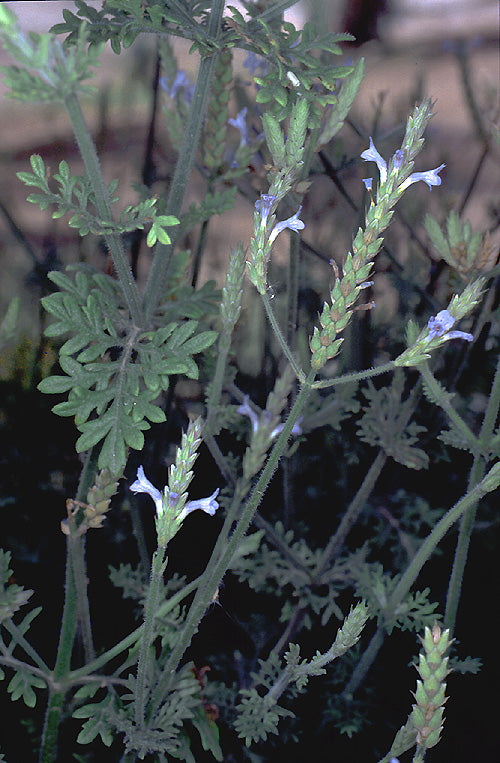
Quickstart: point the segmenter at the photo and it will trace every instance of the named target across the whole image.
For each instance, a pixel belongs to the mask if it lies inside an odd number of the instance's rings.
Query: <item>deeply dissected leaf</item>
[[[109,465],[115,472],[124,465],[127,447],[142,449],[144,442],[143,430],[150,428],[150,422],[158,423],[165,420],[164,412],[152,402],[168,385],[168,377],[174,374],[183,374],[191,378],[198,378],[198,369],[193,356],[209,347],[218,335],[213,331],[199,331],[197,320],[174,320],[154,331],[139,334],[125,318],[120,293],[114,280],[85,267],[76,271],[74,280],[59,272],[50,277],[62,290],[45,298],[44,305],[56,320],[46,329],[49,336],[71,335],[62,346],[59,362],[64,374],[46,378],[39,385],[40,391],[59,394],[70,391],[67,400],[56,404],[53,411],[63,416],[73,416],[81,434],[75,446],[80,453],[102,442],[99,464],[102,468]],[[61,176],[67,172],[63,165]]]

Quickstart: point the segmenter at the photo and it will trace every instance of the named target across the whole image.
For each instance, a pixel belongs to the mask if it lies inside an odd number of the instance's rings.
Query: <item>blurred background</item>
[[[333,32],[348,31],[356,37],[355,43],[344,45],[345,56],[336,57],[335,64],[366,58],[366,73],[349,121],[334,142],[330,157],[342,168],[339,178],[358,205],[361,197],[359,153],[366,147],[368,134],[382,135],[379,151],[388,156],[397,147],[404,121],[418,98],[433,97],[435,115],[426,133],[426,146],[416,170],[446,164],[438,199],[424,187],[412,194],[415,220],[439,201],[448,210],[461,205],[474,230],[489,229],[495,238],[498,224],[498,147],[486,137],[498,117],[498,3],[494,0],[312,0],[300,3],[286,14],[298,27],[308,18]],[[0,316],[13,295],[21,297],[20,335],[23,347],[23,358],[13,346],[0,359],[0,379],[18,373],[29,382],[41,327],[39,297],[43,294],[45,273],[57,262],[63,264],[83,258],[99,267],[106,267],[105,255],[98,241],[90,236],[82,240],[68,227],[66,219],[55,220],[25,199],[30,190],[15,178],[18,171],[29,170],[29,155],[39,153],[54,173],[60,160],[66,158],[74,172],[81,173],[82,167],[65,111],[56,105],[27,104],[5,99],[5,87],[0,83],[0,260],[2,271],[0,286]],[[106,179],[118,178],[122,207],[136,199],[131,183],[140,180],[150,119],[155,60],[155,41],[144,35],[118,57],[107,47],[93,81],[99,89],[95,97],[84,101],[86,117],[97,143]],[[357,224],[357,215],[329,179],[319,174],[304,203],[306,228],[301,238],[314,249],[342,262]],[[203,260],[199,283],[211,278],[222,284],[230,249],[238,240],[248,241],[253,213],[250,203],[242,201],[210,229],[207,255]],[[25,30],[44,31],[61,20],[64,7],[76,12],[75,3],[58,0],[47,2],[9,2]],[[159,114],[157,118],[154,155],[158,175],[169,177],[176,156]],[[322,290],[326,271],[314,255],[307,260],[309,286]],[[187,55],[189,45],[174,41],[180,62],[194,83],[198,59]],[[401,246],[400,257],[407,257],[410,251],[398,236],[399,219],[387,233]],[[198,196],[201,180],[194,176],[186,204]],[[286,257],[286,242],[277,241],[276,266]],[[243,54],[235,53],[233,70],[241,77]],[[481,123],[477,123],[467,90],[473,92]],[[150,265],[147,255],[142,259],[142,276]],[[255,358],[241,359],[250,369],[255,367]],[[0,64],[10,63],[5,53],[0,50]],[[475,192],[465,197],[472,180]],[[239,107],[232,103],[232,117]],[[413,236],[419,236],[418,222]]]
[[[370,362],[387,361],[384,332],[401,306],[401,282],[425,289],[438,263],[422,224],[426,212],[433,212],[441,225],[452,208],[470,220],[473,231],[489,232],[491,262],[497,258],[500,244],[499,146],[492,137],[499,124],[499,22],[497,0],[312,0],[298,4],[287,16],[299,28],[307,19],[332,32],[348,31],[357,38],[335,60],[335,65],[365,58],[365,77],[348,121],[324,154],[331,166],[329,172],[317,162],[312,185],[304,200],[301,242],[304,321],[314,321],[332,277],[330,257],[342,264],[360,220],[366,166],[359,157],[372,135],[381,154],[388,158],[400,144],[406,120],[415,103],[428,96],[435,100],[434,113],[415,171],[445,165],[442,185],[431,191],[420,182],[403,199],[385,238],[389,252],[377,256],[373,297],[377,307],[368,316],[377,339],[370,351]],[[29,155],[39,153],[54,174],[63,158],[77,175],[84,172],[66,113],[59,106],[19,103],[8,99],[0,82],[0,318],[14,295],[21,299],[18,331],[0,356],[0,497],[5,545],[13,551],[17,581],[29,587],[41,586],[32,603],[44,605],[43,624],[58,628],[64,569],[64,536],[58,531],[67,496],[73,495],[82,465],[74,452],[75,430],[73,421],[52,415],[53,396],[39,394],[35,384],[51,369],[56,356],[41,338],[46,321],[39,301],[52,287],[46,272],[81,260],[109,273],[108,255],[97,237],[80,238],[64,218],[56,220],[25,199],[31,191],[18,180],[15,173],[30,170]],[[151,122],[156,56],[155,41],[145,35],[117,57],[107,46],[93,82],[99,91],[83,101],[85,115],[98,147],[106,180],[119,179],[120,208],[137,200],[132,185],[144,176],[147,137]],[[468,625],[471,647],[491,656],[481,675],[456,678],[457,695],[447,707],[450,727],[462,733],[445,734],[431,761],[499,763],[500,751],[495,718],[497,700],[471,718],[470,707],[484,704],[482,692],[497,686],[500,676],[496,630],[473,619],[500,597],[494,542],[499,532],[483,533],[480,548],[489,550],[475,576],[465,581],[462,638]],[[198,284],[212,278],[222,286],[232,245],[249,240],[253,214],[252,195],[265,188],[265,172],[253,172],[235,208],[211,224]],[[254,290],[248,288],[237,336],[236,360],[242,379],[254,376],[257,395],[269,352],[268,337]],[[63,8],[77,12],[74,2],[9,2],[24,30],[43,32],[62,20]],[[120,560],[132,542],[113,511],[103,532],[92,535],[92,563],[106,566],[113,554]],[[155,175],[168,182],[177,156],[158,109],[152,157]],[[409,489],[431,495],[438,506],[450,506],[450,491],[461,489],[461,484],[440,484],[421,472],[408,478]],[[96,615],[97,639],[110,640],[125,627],[119,616],[109,623],[108,589],[104,586],[101,619]],[[285,234],[276,241],[272,274],[279,313],[281,270],[286,265],[287,239]],[[188,56],[189,44],[174,41],[180,64],[194,84],[199,59]],[[194,171],[185,206],[202,196],[205,182]],[[396,711],[414,683],[416,674],[405,667]],[[251,79],[243,65],[245,53],[234,53],[234,75],[242,82]],[[144,247],[138,262],[139,279],[143,282],[151,259]],[[346,754],[354,760],[368,760],[346,740]],[[325,469],[321,448],[314,464],[319,482]],[[442,563],[447,571],[453,551],[453,538],[445,548]],[[377,701],[382,709],[395,701],[383,694],[384,676]],[[439,569],[433,581],[431,564],[424,585],[446,580]],[[433,292],[446,306],[449,283]],[[230,103],[230,116],[235,117],[239,107],[235,97]],[[396,489],[391,479],[384,488],[388,496]],[[0,50],[0,65],[13,62]],[[227,138],[237,145],[239,137],[233,130]],[[17,746],[17,760],[30,760]],[[445,596],[445,589],[436,585],[436,596]],[[482,371],[489,384],[489,366]],[[220,626],[221,608],[214,608]],[[163,428],[159,436],[170,442]],[[388,740],[389,730],[378,728]],[[90,3],[100,9],[102,0]],[[221,627],[230,630],[227,618]]]

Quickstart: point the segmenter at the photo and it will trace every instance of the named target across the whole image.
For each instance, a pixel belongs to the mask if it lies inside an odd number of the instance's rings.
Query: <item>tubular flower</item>
[[[244,145],[245,146],[250,144],[248,129],[246,124],[245,119],[247,112],[247,107],[245,107],[238,112],[236,118],[228,118],[228,124],[236,128],[240,131],[240,146]]]
[[[373,161],[376,163],[379,170],[380,178],[380,182],[381,186],[386,181],[387,177],[387,163],[379,153],[374,146],[372,138],[370,137],[370,144],[369,148],[362,152],[360,156],[366,161]]]
[[[200,509],[211,516],[213,516],[219,507],[219,503],[215,500],[219,492],[219,488],[217,488],[212,495],[206,498],[188,502],[179,515],[179,520],[182,522],[188,514],[195,510]]]
[[[413,173],[401,183],[398,190],[403,191],[412,184],[421,181],[425,182],[430,187],[442,184],[438,173],[447,165],[443,164],[436,168],[423,172],[419,172]],[[366,161],[372,161],[376,163],[379,170],[380,180],[380,185],[383,185],[387,179],[387,163],[379,153],[375,147],[372,138],[370,137],[370,144],[369,148],[362,152],[360,156]],[[397,170],[402,166],[404,159],[404,151],[398,150],[394,153],[393,163],[394,169]],[[366,179],[364,179],[365,186],[368,188]]]
[[[454,330],[456,331],[449,331],[456,321],[448,310],[441,310],[435,317],[431,317],[428,322],[429,332],[425,341],[429,341],[435,337],[439,337],[446,341],[457,338],[460,338],[470,342],[473,341],[473,337],[470,333]]]
[[[271,233],[268,240],[269,244],[272,244],[278,235],[285,229],[289,229],[295,231],[301,230],[305,228],[305,223],[299,219],[300,211],[301,213],[302,206],[300,206],[296,213],[291,217],[287,219],[276,224]]]
[[[130,490],[135,493],[139,493],[141,492],[149,494],[155,503],[158,516],[163,512],[163,500],[161,492],[155,487],[152,484],[146,477],[144,471],[142,464],[138,469],[137,476],[137,480],[130,486]]]
[[[302,430],[301,425],[303,417],[300,416],[292,428],[291,432],[291,436],[299,436],[302,434]],[[270,434],[270,439],[272,440],[279,436],[284,427],[283,423],[277,426]]]
[[[183,69],[177,71],[174,79],[170,87],[167,80],[165,77],[161,77],[160,83],[161,87],[166,91],[171,99],[175,99],[178,93],[183,89],[186,102],[190,103],[192,101],[194,94],[194,85],[191,85],[188,76]]]
[[[259,420],[258,416],[250,406],[249,403],[249,396],[245,395],[243,404],[240,405],[237,410],[239,414],[245,415],[249,417],[252,424],[252,428],[255,433],[259,426]]]
[[[271,210],[274,201],[276,197],[270,194],[261,194],[260,198],[255,202],[255,208],[256,212],[260,214],[261,219],[260,226],[261,228],[265,228],[267,224],[267,220]]]
[[[164,509],[163,495],[145,476],[143,467],[139,466],[137,474],[137,479],[129,488],[135,493],[145,492],[152,498],[155,503],[158,517],[162,516]],[[200,509],[213,516],[219,507],[219,503],[215,500],[219,491],[219,487],[212,495],[206,498],[188,502],[179,514],[178,519],[179,523],[183,521],[185,517],[193,511]],[[170,507],[174,507],[179,495],[170,490],[168,503]]]
[[[425,182],[430,188],[441,184],[441,179],[438,174],[446,165],[442,164],[433,170],[429,170],[425,172],[417,172],[410,175],[400,186],[400,190],[404,190],[410,185],[416,182],[421,181]]]

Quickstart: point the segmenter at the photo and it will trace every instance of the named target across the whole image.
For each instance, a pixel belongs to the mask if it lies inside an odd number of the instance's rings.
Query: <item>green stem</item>
[[[204,429],[204,433],[208,432],[211,435],[213,431],[213,423],[215,412],[220,400],[226,368],[227,360],[231,345],[232,328],[226,326],[219,337],[217,360],[213,379],[207,403],[207,417]]]
[[[26,639],[19,629],[12,620],[13,619],[3,620],[2,625],[10,634],[15,644],[25,651],[28,656],[29,656],[42,672],[49,673],[50,669],[36,651]]]
[[[480,141],[486,146],[488,146],[488,132],[484,127],[480,109],[476,101],[475,93],[475,89],[472,82],[471,83],[469,60],[467,53],[467,41],[457,42],[457,58],[459,65],[466,103],[468,107]]]
[[[88,585],[85,558],[85,536],[81,536],[74,539],[75,542],[72,546],[72,564],[78,604],[78,617],[84,654],[84,661],[92,660],[95,656],[91,623],[87,586]]]
[[[456,427],[463,435],[467,441],[473,453],[478,453],[481,449],[479,441],[450,403],[450,396],[448,392],[444,391],[440,384],[436,380],[430,369],[429,364],[425,362],[419,365],[417,368],[430,389],[437,405],[439,405]]]
[[[287,280],[286,330],[286,337],[287,345],[291,348],[292,352],[296,350],[294,344],[296,338],[297,317],[298,301],[299,277],[299,263],[300,239],[297,233],[293,233],[290,238]]]
[[[371,640],[367,648],[363,654],[352,674],[342,693],[342,697],[347,701],[352,700],[354,693],[363,681],[371,666],[375,660],[385,640],[385,628],[382,626],[378,626],[376,631]]]
[[[470,542],[477,509],[477,501],[461,516],[460,527],[447,592],[444,619],[444,627],[449,629],[453,634],[461,593],[463,580]],[[485,467],[484,460],[476,455],[469,476],[469,487],[476,485],[484,475]]]
[[[282,431],[277,439],[266,463],[254,487],[235,529],[225,545],[221,556],[215,560],[215,564],[204,573],[202,582],[199,587],[187,616],[183,631],[171,653],[153,695],[148,713],[149,719],[153,719],[174,682],[176,669],[218,587],[221,580],[229,566],[238,546],[247,530],[260,503],[285,449],[294,424],[306,404],[314,377],[312,370],[301,388]],[[214,559],[215,550],[210,563]]]
[[[397,367],[393,360],[388,362],[377,367],[358,372],[348,373],[334,379],[315,382],[312,388],[321,389],[335,387],[344,384],[361,381],[381,374],[394,371]]]
[[[275,335],[285,356],[288,360],[298,380],[303,384],[306,376],[298,364],[282,332],[271,306],[270,302],[266,293],[260,295],[261,296],[266,312],[268,318],[270,322]]]
[[[426,748],[420,745],[418,745],[416,750],[412,763],[424,763],[426,754]]]
[[[387,460],[387,454],[381,448],[367,473],[359,489],[345,513],[335,534],[331,539],[320,558],[315,574],[316,581],[322,575],[333,560],[339,553],[349,532],[361,513],[374,487]],[[416,383],[406,401],[400,407],[398,416],[393,425],[393,433],[394,443],[403,434],[415,410],[417,400],[420,393],[420,383]]]
[[[444,622],[444,626],[453,633],[461,594],[462,585],[471,537],[477,508],[475,503],[462,517],[447,594]],[[486,411],[478,440],[480,452],[485,453],[489,451],[492,436],[500,405],[500,355],[499,358]],[[473,487],[483,476],[485,468],[485,460],[476,453],[469,477],[469,487]]]
[[[396,613],[401,603],[416,580],[422,568],[452,525],[483,496],[498,487],[498,481],[493,478],[492,472],[497,470],[495,465],[481,482],[465,494],[444,516],[424,541],[396,586],[388,601],[385,609],[389,613]],[[383,643],[385,636],[385,626],[380,625],[352,675],[343,692],[344,696],[352,696],[361,683],[376,657]]]
[[[217,53],[201,60],[194,94],[184,139],[176,166],[164,212],[159,204],[160,213],[179,217],[187,185],[190,175],[205,113],[211,83],[217,60]],[[143,306],[148,320],[160,302],[176,236],[175,227],[170,235],[171,243],[167,245],[158,244],[155,251],[155,255],[144,293]],[[224,0],[214,0],[208,26],[208,34],[211,39],[217,39],[221,28]]]
[[[387,460],[387,454],[381,449],[374,460],[365,476],[359,489],[351,502],[340,523],[336,532],[331,538],[321,556],[314,574],[315,580],[319,582],[320,579],[335,558],[340,552],[347,536],[353,526],[359,518]]]
[[[69,536],[68,543],[66,566],[65,597],[63,614],[57,658],[54,673],[54,679],[59,688],[50,690],[42,737],[39,759],[40,763],[53,763],[56,757],[58,731],[61,718],[66,688],[65,679],[69,671],[72,650],[77,623],[77,600],[71,558],[71,547],[74,540]]]
[[[139,653],[134,708],[135,725],[140,729],[144,729],[144,720],[147,690],[146,680],[148,672],[148,659],[150,646],[153,639],[155,618],[157,614],[156,610],[163,573],[166,567],[165,548],[158,548],[153,555],[151,571],[151,578],[145,610],[144,627],[142,631],[140,648]]]
[[[39,758],[40,763],[53,763],[56,753],[58,732],[67,685],[67,679],[70,669],[71,658],[78,620],[78,604],[77,587],[75,579],[74,559],[77,554],[76,545],[83,539],[69,535],[67,541],[67,551],[65,585],[65,596],[57,657],[53,675],[54,683],[58,688],[50,691],[45,719]],[[97,453],[98,449],[94,448],[89,453],[81,475],[76,500],[85,501],[88,491],[94,481],[97,465]]]
[[[110,649],[91,662],[80,668],[73,671],[68,674],[68,684],[80,683],[82,679],[101,668],[124,652],[133,647],[142,636],[144,628],[144,623]],[[163,617],[194,591],[200,583],[201,579],[200,576],[186,585],[183,589],[174,595],[157,610],[156,617]]]
[[[95,146],[89,131],[76,95],[72,94],[65,99],[65,105],[71,120],[76,140],[85,165],[86,171],[91,184],[95,200],[95,204],[99,217],[104,221],[114,221],[107,188],[101,171]],[[117,275],[131,316],[136,326],[143,326],[143,316],[138,289],[122,245],[120,236],[116,233],[111,232],[104,235],[105,240],[110,252]]]
[[[395,588],[388,602],[388,610],[394,612],[408,592],[418,576],[422,568],[444,536],[457,520],[486,494],[496,489],[496,485],[492,485],[490,473],[494,468],[474,487],[467,492],[442,518],[423,543]]]

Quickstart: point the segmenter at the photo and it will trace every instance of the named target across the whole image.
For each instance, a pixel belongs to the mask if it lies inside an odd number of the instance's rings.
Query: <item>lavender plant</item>
[[[294,0],[246,5],[246,16],[221,2],[110,0],[99,10],[76,0],[77,15],[64,9],[64,21],[45,34],[23,35],[10,8],[0,6],[0,32],[3,46],[18,63],[2,68],[11,98],[64,105],[86,170],[75,176],[66,160],[53,169],[38,154],[31,157],[31,170],[18,173],[20,181],[34,190],[27,198],[84,235],[101,236],[113,261],[113,276],[82,263],[49,273],[56,290],[41,300],[52,320],[45,333],[57,342],[59,371],[40,380],[39,392],[66,396],[52,408],[55,414],[73,418],[79,434],[75,450],[85,456],[79,486],[61,526],[67,542],[65,597],[55,664],[48,665],[28,636],[37,608],[19,616],[33,593],[10,581],[10,552],[1,554],[2,589],[0,655],[12,700],[22,699],[28,708],[46,702],[39,760],[56,761],[60,729],[70,716],[82,722],[76,742],[95,751],[114,744],[122,760],[276,760],[275,745],[297,735],[310,689],[322,682],[326,698],[319,721],[351,736],[361,730],[370,704],[357,699],[384,642],[400,631],[425,632],[416,703],[391,741],[384,762],[415,748],[413,761],[422,761],[441,733],[449,635],[453,633],[474,517],[481,500],[500,486],[498,414],[500,383],[497,360],[482,424],[475,427],[437,377],[442,352],[457,355],[474,344],[481,326],[473,317],[497,271],[488,267],[484,239],[451,212],[445,234],[437,220],[425,218],[430,241],[455,275],[456,292],[426,316],[408,320],[405,347],[400,335],[392,342],[393,358],[370,368],[347,370],[341,365],[346,335],[357,319],[376,307],[369,293],[377,277],[375,263],[399,201],[420,182],[439,188],[444,164],[422,171],[419,157],[434,105],[428,99],[416,104],[408,118],[400,147],[385,160],[368,134],[358,148],[363,170],[377,168],[378,175],[358,183],[368,203],[341,264],[331,259],[330,287],[304,352],[296,346],[299,234],[309,226],[306,203],[319,153],[329,146],[346,121],[363,76],[364,63],[333,65],[349,35],[322,34],[309,22],[300,31],[282,17]],[[178,157],[168,188],[138,186],[138,201],[115,213],[119,181],[105,182],[79,99],[96,91],[85,84],[108,41],[116,54],[134,44],[139,34],[156,37],[159,67],[156,96],[163,99],[163,116]],[[142,492],[154,501],[155,539],[147,571],[127,561],[109,572],[113,583],[138,602],[138,624],[110,648],[93,642],[92,603],[87,590],[86,552],[112,512],[121,512]],[[383,561],[383,529],[357,544],[352,532],[372,517],[377,485],[385,467],[392,462],[410,470],[426,470],[438,447],[471,453],[468,481],[461,496],[443,511],[433,510],[424,494],[418,502],[402,491],[398,521],[389,511],[395,562]],[[377,453],[355,487],[349,479],[322,510],[319,533],[283,508],[292,488],[304,488],[295,459],[323,426],[340,439],[356,415],[355,446],[339,483],[367,446]],[[272,603],[270,615],[246,612],[252,657],[206,654],[215,678],[194,663],[193,640],[216,604],[224,577]],[[245,273],[259,296],[280,353],[275,377],[261,408],[237,383],[234,349],[242,308]],[[171,416],[166,394],[181,376],[199,381],[205,393],[199,415],[188,421],[163,483],[149,450],[147,432]],[[246,199],[253,234],[231,252],[223,291],[198,281],[209,226],[234,207],[238,193]],[[187,580],[172,569],[170,548],[181,538],[190,549],[192,526],[186,517],[197,510],[203,522],[216,526],[216,538],[202,573]],[[447,533],[461,523],[444,608],[429,588],[415,588],[420,573]],[[285,319],[276,310],[270,279],[275,244],[291,232]],[[141,291],[123,242],[137,230],[152,254],[147,283]],[[195,88],[178,65],[170,38],[186,38],[200,58]],[[189,495],[202,449],[218,477],[198,500]],[[430,432],[414,419],[421,401],[443,414],[448,429]],[[185,209],[186,187],[195,165],[205,182],[205,198]],[[253,81],[244,87],[232,70],[233,51],[243,49]],[[188,277],[183,240],[196,229],[201,230]],[[273,476],[282,463],[285,487],[278,499]],[[231,112],[233,89],[246,106]],[[252,167],[261,163],[256,180],[248,182]],[[263,501],[272,486],[272,511]]]

